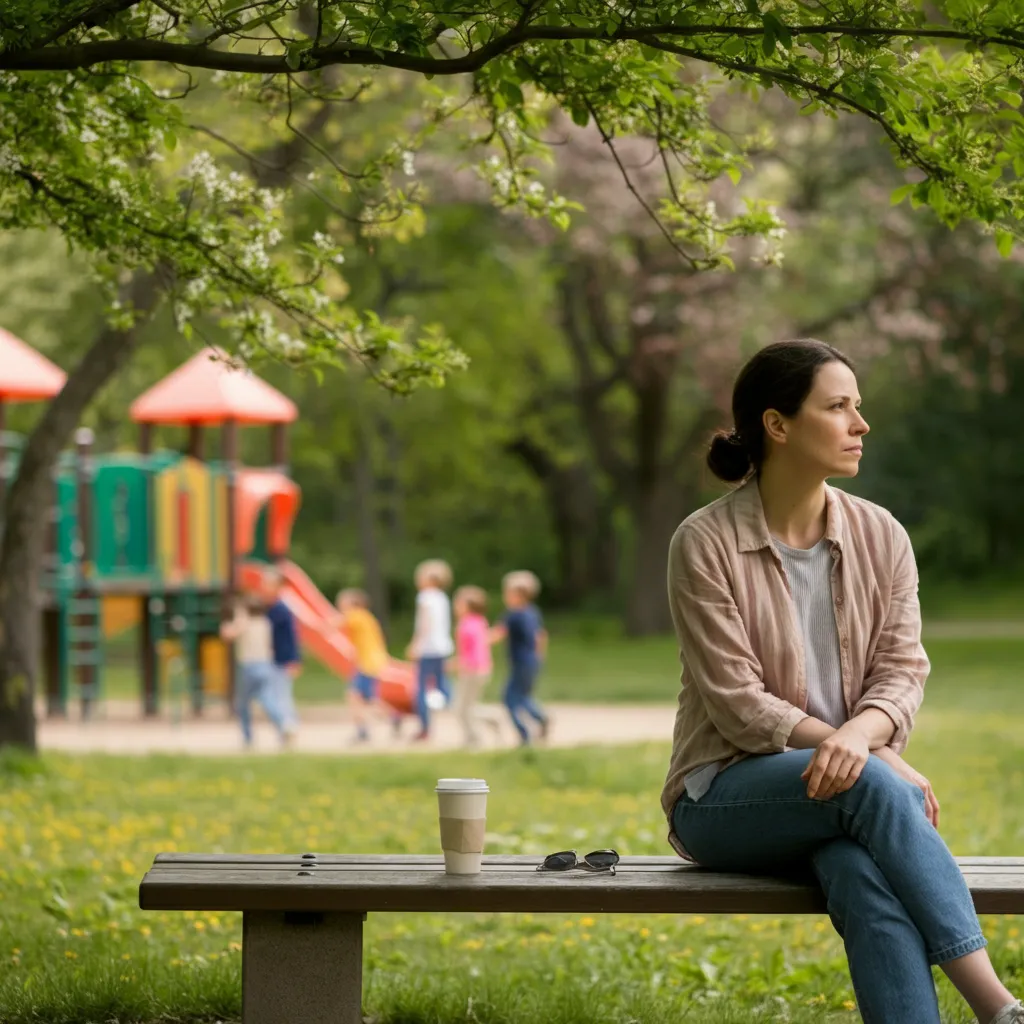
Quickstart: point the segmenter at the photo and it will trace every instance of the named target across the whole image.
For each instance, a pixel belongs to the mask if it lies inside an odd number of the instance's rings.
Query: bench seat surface
[[[445,875],[442,856],[421,855],[268,854],[260,855],[159,853],[140,885],[140,907],[152,910],[366,912],[689,913],[824,913],[824,900],[815,882],[714,872],[690,865],[674,857],[625,857],[614,874],[583,872],[536,872],[537,856],[486,856],[481,874],[461,877]],[[980,913],[1024,914],[1024,858],[970,857],[957,859]]]

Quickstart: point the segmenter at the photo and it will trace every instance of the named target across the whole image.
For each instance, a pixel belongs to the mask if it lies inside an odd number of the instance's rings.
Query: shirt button
[[[844,602],[842,594],[836,596],[835,601],[836,607],[842,607]]]
[[[849,637],[843,637],[841,643],[841,644],[844,649],[848,649],[850,644],[849,643]]]

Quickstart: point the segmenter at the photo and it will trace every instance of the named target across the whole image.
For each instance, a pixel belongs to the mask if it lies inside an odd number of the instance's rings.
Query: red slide
[[[332,624],[337,611],[330,600],[322,594],[306,573],[294,563],[282,560],[276,563],[284,578],[282,597],[295,616],[302,648],[331,670],[348,682],[355,675],[355,650],[349,638]],[[415,700],[415,683],[412,668],[408,663],[391,659],[379,680],[379,692],[381,700],[402,713],[413,713]],[[257,579],[261,571],[258,565],[250,563],[242,569],[243,581],[247,581],[252,573]]]

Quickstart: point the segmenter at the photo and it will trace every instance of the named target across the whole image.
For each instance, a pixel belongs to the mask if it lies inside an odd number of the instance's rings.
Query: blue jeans
[[[238,682],[236,693],[236,708],[246,746],[251,745],[253,736],[251,706],[254,700],[261,705],[270,720],[279,732],[283,732],[286,719],[280,700],[278,679],[279,669],[270,662],[244,663],[239,665]]]
[[[530,734],[521,716],[522,711],[544,726],[548,718],[540,706],[533,698],[532,693],[539,667],[536,662],[513,663],[503,696],[503,701],[509,712],[513,724],[518,733],[523,744],[530,743]]]
[[[420,657],[418,664],[418,676],[417,711],[423,732],[427,732],[429,728],[429,709],[426,698],[431,680],[449,703],[451,699],[451,691],[445,672],[445,658],[438,656]]]
[[[299,722],[294,699],[294,679],[287,665],[274,665],[274,700],[283,722],[285,728],[294,729]]]
[[[351,687],[362,699],[368,702],[375,701],[377,694],[378,680],[374,677],[361,672],[357,672],[352,681]]]
[[[952,855],[924,814],[923,794],[873,754],[853,788],[826,801],[808,799],[802,773],[814,751],[798,750],[751,757],[721,772],[698,803],[683,794],[672,811],[673,828],[694,860],[711,869],[758,874],[788,874],[810,868],[823,888],[831,920],[844,941],[857,1002],[865,1024],[940,1024],[938,1003],[930,967],[963,956],[986,946],[966,883]]]

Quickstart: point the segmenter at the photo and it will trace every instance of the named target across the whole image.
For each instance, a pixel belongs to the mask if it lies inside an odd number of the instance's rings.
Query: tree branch
[[[657,25],[608,31],[602,28],[533,25],[513,28],[490,42],[459,57],[439,58],[346,43],[306,50],[297,68],[285,54],[268,55],[212,49],[208,46],[148,39],[107,40],[63,46],[46,45],[0,53],[0,70],[72,70],[110,61],[162,62],[206,69],[274,75],[314,70],[333,65],[377,65],[432,75],[454,75],[474,72],[499,56],[531,42],[586,40],[609,43],[636,41],[675,53],[661,38],[761,37],[765,32],[762,26],[685,25]],[[1024,51],[1024,34],[1003,32],[999,34],[974,33],[953,29],[861,27],[834,23],[790,27],[792,37],[815,34],[884,39],[905,38],[923,41],[952,41],[979,46],[994,45]],[[701,51],[680,51],[682,55],[724,66],[728,65]],[[739,63],[736,67],[778,76],[781,69]],[[127,9],[135,4],[120,0],[120,9]]]

